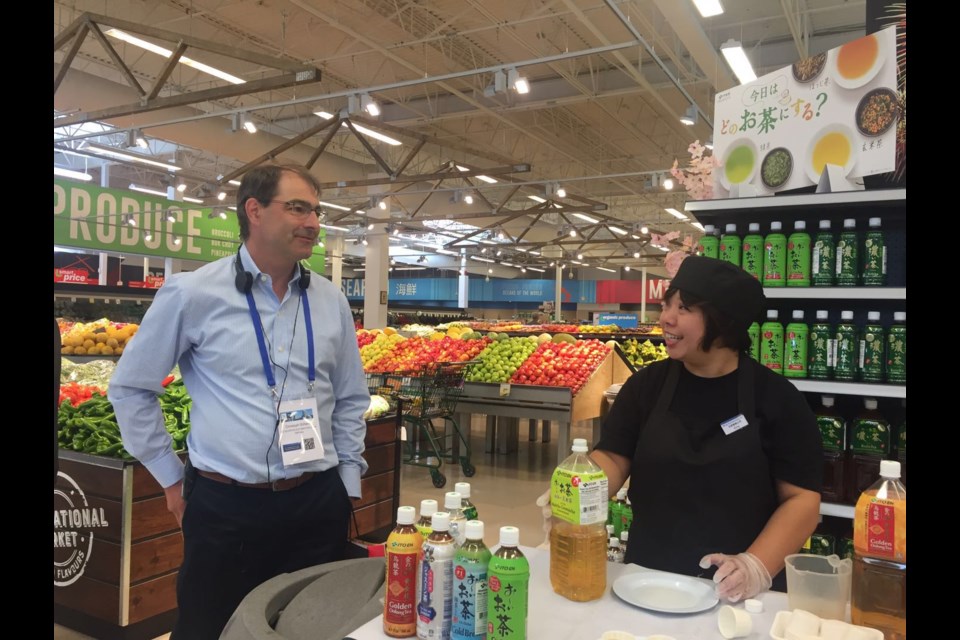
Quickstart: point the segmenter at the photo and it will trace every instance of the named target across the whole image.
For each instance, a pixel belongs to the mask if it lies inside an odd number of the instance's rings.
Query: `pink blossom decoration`
[[[685,189],[692,199],[697,200],[712,199],[714,184],[712,174],[714,169],[723,165],[714,155],[704,155],[706,149],[698,140],[689,145],[688,149],[691,159],[687,169],[680,169],[676,159],[670,172]]]

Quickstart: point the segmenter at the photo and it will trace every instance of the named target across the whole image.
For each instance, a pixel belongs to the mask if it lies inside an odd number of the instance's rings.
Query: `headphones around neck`
[[[254,278],[253,274],[245,270],[242,264],[239,250],[235,260],[235,270],[236,274],[235,281],[235,285],[239,292],[245,294],[249,293],[252,289]],[[302,263],[298,262],[300,274],[298,281],[298,286],[300,290],[305,290],[309,287],[310,279],[310,271]]]

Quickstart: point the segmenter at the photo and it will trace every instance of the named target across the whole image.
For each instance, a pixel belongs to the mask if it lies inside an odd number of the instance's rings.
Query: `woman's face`
[[[705,319],[701,309],[684,305],[680,294],[678,293],[663,302],[661,315],[659,321],[664,333],[665,344],[668,355],[673,359],[680,361],[689,361],[691,357],[696,360],[706,355],[702,348],[702,341],[705,331]]]

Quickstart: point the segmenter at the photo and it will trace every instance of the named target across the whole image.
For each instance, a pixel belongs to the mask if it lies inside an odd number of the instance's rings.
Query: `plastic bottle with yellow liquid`
[[[386,575],[384,597],[383,630],[386,635],[398,638],[415,637],[417,628],[416,602],[417,570],[417,562],[423,540],[415,525],[416,510],[409,506],[400,506],[397,512],[397,524],[388,537],[385,547]]]
[[[602,469],[588,457],[586,439],[575,439],[570,456],[558,465],[551,479],[551,501],[553,520],[550,536],[550,581],[555,592],[573,601],[590,601],[602,597],[606,589],[607,537],[605,527],[607,515],[608,481]]]
[[[420,510],[420,518],[416,523],[416,527],[425,541],[432,531],[432,515],[438,511],[438,504],[436,500],[430,499],[425,499],[421,501]]]
[[[854,624],[871,627],[883,631],[885,640],[906,640],[906,490],[900,479],[900,462],[885,460],[880,465],[880,479],[862,493],[855,510],[854,523],[854,555],[851,598],[851,619]]]

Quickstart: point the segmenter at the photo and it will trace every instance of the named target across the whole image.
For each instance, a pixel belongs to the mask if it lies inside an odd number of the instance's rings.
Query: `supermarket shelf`
[[[876,397],[906,398],[906,385],[879,384],[801,379],[789,379],[800,391],[807,392],[847,395],[852,395]]]
[[[821,502],[820,507],[820,515],[839,517],[853,519],[854,517],[855,510],[854,506],[840,504]]]
[[[849,299],[866,300],[906,300],[906,287],[790,287],[776,288],[766,287],[763,294],[769,299],[836,299],[845,300]]]
[[[884,189],[878,190],[845,192],[822,194],[809,194],[747,198],[739,198],[708,200],[691,200],[686,203],[685,210],[693,213],[731,211],[741,212],[760,209],[781,209],[789,207],[801,207],[806,208],[845,205],[860,205],[866,203],[898,203],[906,200],[906,189]]]

